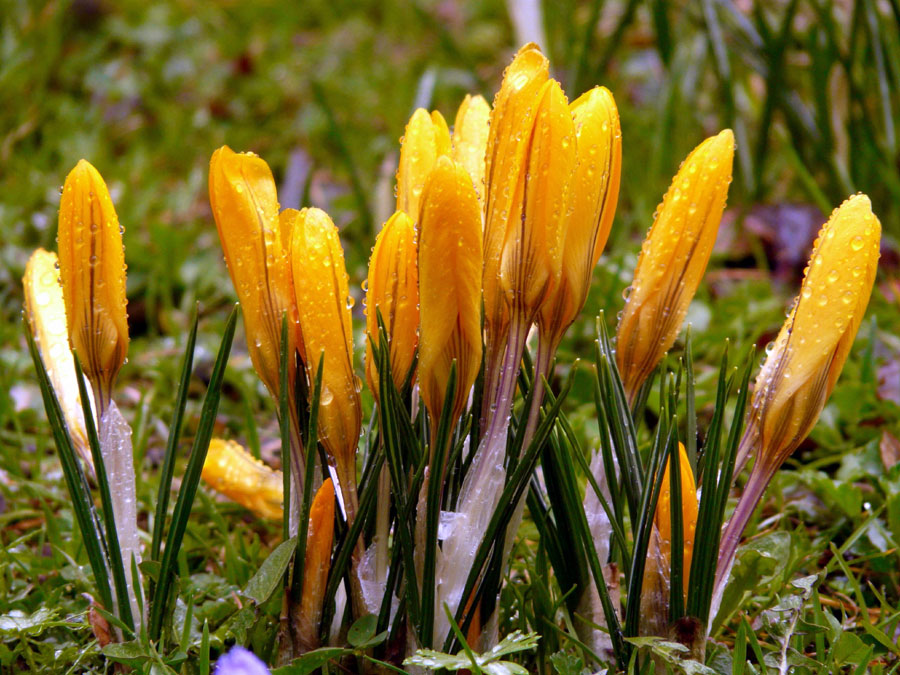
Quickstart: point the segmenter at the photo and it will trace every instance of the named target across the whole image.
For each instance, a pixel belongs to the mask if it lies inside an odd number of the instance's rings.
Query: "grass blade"
[[[159,562],[163,531],[165,526],[175,462],[175,457],[180,436],[190,380],[199,319],[199,311],[195,306],[182,364],[172,420],[170,424],[165,453],[161,470],[152,535],[151,560]]]
[[[154,641],[160,640],[163,619],[173,581],[176,574],[175,568],[194,498],[198,488],[202,469],[207,453],[218,408],[225,371],[236,327],[237,309],[236,305],[229,315],[202,408],[199,425],[195,436],[187,466],[174,508],[161,563],[159,582],[151,604],[149,638]]]
[[[55,441],[75,516],[85,547],[94,578],[101,604],[108,609],[113,609],[112,593],[105,558],[105,545],[84,475],[66,424],[61,407],[30,330],[26,322],[25,329],[26,338],[38,377],[38,381],[44,405]]]

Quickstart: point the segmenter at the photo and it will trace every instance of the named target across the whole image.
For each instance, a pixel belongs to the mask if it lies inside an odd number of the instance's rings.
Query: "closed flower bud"
[[[761,472],[773,473],[809,434],[834,387],[848,355],[867,307],[875,277],[880,247],[881,224],[872,212],[869,197],[856,194],[835,210],[821,230],[815,243],[798,298],[768,354],[755,386],[753,401],[739,461],[742,465],[747,452],[754,451]]]
[[[675,341],[690,303],[704,274],[714,245],[731,180],[735,138],[728,128],[715,136],[707,139],[691,152],[680,168],[658,209],[655,221],[642,247],[631,288],[617,330],[617,362],[629,400],[632,404],[640,387]]]
[[[88,467],[93,467],[91,451],[88,443],[81,399],[72,355],[69,345],[64,301],[59,279],[57,255],[40,248],[33,253],[26,266],[23,282],[26,318],[62,410],[68,430],[76,451]]]
[[[429,114],[426,110],[420,108],[415,111],[408,123],[402,140],[397,177],[397,211],[403,211],[415,219],[419,211],[419,204],[426,179],[440,156],[449,154],[451,150],[450,132],[442,115],[436,111]]]
[[[508,231],[521,221],[523,205],[521,191],[518,186],[525,172],[531,140],[533,124],[539,101],[538,96],[549,77],[549,63],[536,45],[528,44],[520,49],[510,66],[506,69],[501,87],[495,97],[490,117],[490,128],[486,154],[484,205],[483,265],[483,283],[485,322],[489,345],[500,342],[491,336],[501,334],[508,321],[508,308],[500,283],[501,261]]]
[[[458,110],[455,120],[452,138],[452,159],[463,166],[471,176],[480,202],[483,207],[485,166],[485,157],[489,133],[490,104],[481,96],[466,95]]]
[[[671,601],[672,529],[671,525],[672,509],[670,461],[666,461],[651,533],[642,583],[640,630],[641,635],[667,635],[669,608]],[[680,472],[683,552],[682,565],[682,592],[685,596],[688,591],[692,554],[698,516],[698,502],[694,477],[684,446],[679,442],[678,457]]]
[[[226,145],[214,152],[210,162],[209,185],[210,202],[230,275],[242,309],[249,354],[259,376],[274,397],[279,396],[282,319],[286,312],[288,319],[288,349],[291,356],[303,345],[295,305],[286,243],[289,235],[280,217],[274,179],[266,162],[253,153],[235,153]]]
[[[304,337],[307,370],[311,388],[318,369],[320,358],[324,357],[318,418],[318,435],[330,458],[334,461],[345,505],[351,518],[356,509],[356,452],[361,426],[359,384],[353,368],[352,351],[351,299],[349,295],[348,277],[337,229],[329,216],[321,209],[307,208],[300,211],[289,210],[285,212],[292,222],[291,265],[297,305]]]
[[[213,438],[210,443],[207,455],[202,470],[202,478],[213,489],[263,518],[279,520],[283,517],[283,483],[282,472],[272,469],[249,453],[245,448],[235,441]]]
[[[528,152],[515,185],[514,211],[522,215],[510,222],[503,245],[500,270],[501,287],[510,306],[520,307],[529,321],[533,318],[550,290],[559,283],[562,258],[562,239],[569,206],[569,186],[575,163],[575,128],[566,98],[557,82],[549,79],[542,87],[536,101],[537,111],[529,133]]]
[[[413,362],[418,339],[419,310],[418,305],[418,271],[414,221],[405,212],[397,211],[385,224],[378,236],[369,263],[366,293],[366,375],[369,387],[377,401],[380,395],[378,374],[370,340],[378,344],[380,339],[377,317],[380,310],[389,343],[392,381],[398,390],[403,386]]]
[[[682,529],[683,539],[683,591],[687,593],[698,513],[698,501],[694,476],[684,445],[679,443],[679,453],[681,488]],[[654,518],[654,522],[659,534],[659,546],[661,557],[666,564],[665,572],[668,577],[671,561],[672,530],[671,525],[671,502],[670,463],[667,461],[665,468]]]
[[[122,232],[107,186],[98,171],[87,161],[81,159],[66,179],[60,203],[58,236],[60,272],[70,344],[79,357],[84,371],[99,397],[98,405],[104,409],[117,374],[126,358],[129,340],[126,309],[125,268]]]
[[[617,109],[612,95],[605,87],[595,87],[572,103],[570,108],[574,117],[576,133],[576,166],[571,188],[571,210],[565,230],[560,281],[540,310],[539,322],[542,332],[554,346],[584,306],[590,287],[592,272],[604,248],[609,235],[617,204],[621,171],[621,134]]]
[[[317,491],[310,507],[302,592],[298,612],[296,607],[294,619],[300,641],[300,652],[306,652],[319,646],[319,627],[331,560],[334,525],[334,509],[335,495],[332,481],[328,477]]]
[[[419,263],[420,335],[418,371],[420,394],[434,422],[440,418],[452,364],[456,363],[456,389],[450,422],[455,423],[462,411],[480,367],[482,352],[482,340],[480,323],[482,252],[480,211],[472,182],[465,169],[448,158],[441,158],[427,181],[423,196],[420,220]]]
[[[756,381],[751,407],[736,463],[736,474],[751,456],[755,458],[753,469],[723,534],[717,566],[712,617],[719,605],[741,535],[772,476],[812,430],[838,379],[866,310],[876,274],[880,248],[881,226],[866,195],[860,194],[850,198],[834,211],[816,239],[799,295],[773,345],[767,349],[768,355]]]

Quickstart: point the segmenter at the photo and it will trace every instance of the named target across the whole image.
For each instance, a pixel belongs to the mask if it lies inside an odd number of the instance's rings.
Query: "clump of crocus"
[[[94,466],[88,442],[81,398],[77,383],[74,362],[69,345],[64,301],[59,279],[57,254],[37,248],[27,263],[23,280],[26,318],[49,375],[64,415],[69,434],[79,455],[87,467]]]
[[[758,376],[737,463],[738,472],[748,459],[755,460],[748,481],[723,534],[716,574],[712,618],[716,609],[733,562],[739,538],[772,476],[811,431],[835,385],[849,353],[868,304],[875,278],[880,248],[881,224],[872,212],[869,198],[861,194],[850,198],[834,211],[816,239],[799,294]]]
[[[129,339],[126,306],[124,250],[122,240],[122,231],[106,184],[97,170],[87,160],[81,160],[66,178],[60,203],[58,239],[59,249],[59,273],[63,290],[70,345],[79,357],[84,372],[91,383],[100,415],[106,409],[116,377],[127,356]]]
[[[212,438],[201,473],[204,481],[211,487],[235,502],[249,509],[261,517],[276,520],[283,518],[283,478],[281,472],[272,469],[248,452],[245,448],[235,441]]]
[[[707,139],[691,152],[680,168],[658,209],[654,224],[643,244],[625,306],[618,324],[616,358],[629,403],[633,404],[640,388],[675,341],[691,301],[703,277],[714,245],[731,180],[735,138],[728,128],[715,136]]]

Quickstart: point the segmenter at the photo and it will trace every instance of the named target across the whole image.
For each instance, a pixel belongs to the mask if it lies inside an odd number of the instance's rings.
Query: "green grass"
[[[102,172],[111,189],[125,236],[132,346],[120,379],[118,403],[135,429],[141,526],[150,532],[170,411],[193,307],[200,302],[198,348],[185,416],[183,444],[193,440],[222,329],[233,300],[205,189],[209,156],[220,144],[257,152],[271,164],[285,205],[313,204],[326,208],[341,228],[353,293],[357,301],[376,227],[391,213],[398,140],[417,99],[439,109],[450,121],[466,91],[491,97],[517,44],[504,2],[311,1],[299,3],[112,2],[0,0],[0,339],[0,672],[101,672],[104,664],[87,622],[89,569],[43,409],[20,321],[22,271],[33,247],[54,248],[59,187],[78,159],[85,156]],[[886,232],[879,286],[896,276],[896,239],[900,234],[900,11],[897,0],[762,2],[743,15],[729,0],[672,5],[656,1],[608,3],[565,1],[546,12],[550,62],[571,99],[593,84],[606,84],[615,94],[622,118],[624,166],[619,212],[587,306],[561,348],[560,363],[592,359],[593,317],[604,309],[611,326],[633,268],[639,241],[679,161],[705,136],[732,125],[739,144],[730,202],[739,244],[722,247],[711,267],[718,280],[702,288],[691,308],[699,416],[711,408],[724,339],[743,350],[771,339],[797,286],[769,273],[774,263],[763,244],[739,227],[759,204],[809,203],[826,213],[857,189],[869,193]],[[900,359],[900,306],[877,290],[839,385],[812,435],[772,484],[747,533],[757,533],[741,551],[720,634],[707,664],[718,672],[750,672],[730,663],[736,653],[777,667],[783,651],[794,672],[851,670],[870,661],[872,673],[896,670],[897,658],[882,639],[896,640],[900,614],[900,464],[887,469],[878,450],[883,430],[900,436],[900,406],[876,393],[879,369]],[[281,538],[281,529],[200,488],[177,565],[191,577],[183,593],[193,601],[185,646],[195,655],[207,621],[214,656],[236,641],[268,654],[267,632],[238,607],[237,595]],[[503,601],[502,630],[537,630],[543,637],[534,660],[560,673],[579,672],[579,646],[536,618],[565,603],[556,586],[548,583],[532,524],[526,521]],[[263,458],[277,459],[279,433],[274,407],[251,368],[239,326],[214,433],[259,444]],[[579,372],[564,409],[575,431],[591,448],[599,445],[589,377]],[[356,303],[357,354],[361,354],[361,301]],[[797,582],[817,574],[814,588]],[[178,605],[175,624],[189,615]]]

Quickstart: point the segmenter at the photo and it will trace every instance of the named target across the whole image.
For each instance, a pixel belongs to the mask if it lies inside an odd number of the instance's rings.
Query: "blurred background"
[[[0,441],[23,441],[44,424],[21,331],[21,274],[34,247],[54,248],[60,184],[79,158],[88,158],[105,176],[125,230],[132,364],[122,374],[137,420],[149,424],[138,444],[153,438],[152,420],[168,400],[167,387],[193,306],[201,302],[201,348],[211,350],[233,297],[208,203],[207,171],[210,154],[222,144],[260,154],[275,171],[282,207],[313,205],[327,209],[340,228],[356,300],[375,233],[391,211],[399,138],[414,107],[438,108],[450,122],[463,95],[472,91],[492,100],[506,66],[519,45],[532,39],[542,46],[570,99],[598,83],[615,94],[623,123],[624,171],[617,220],[582,321],[573,326],[561,362],[590,353],[593,319],[601,309],[612,324],[653,212],[682,158],[702,139],[726,126],[734,129],[738,145],[731,195],[706,283],[690,311],[701,361],[716,364],[726,337],[742,349],[771,340],[795,291],[816,232],[832,208],[857,190],[868,193],[886,231],[879,284],[872,302],[886,338],[872,345],[876,323],[864,325],[857,351],[874,348],[886,367],[882,398],[876,392],[876,365],[851,360],[848,372],[860,371],[865,399],[880,412],[885,401],[900,400],[900,368],[895,367],[898,288],[892,282],[898,262],[894,239],[900,229],[900,0],[622,1],[307,0],[301,3],[174,0],[166,3],[101,0],[0,0],[0,361]],[[259,444],[251,413],[268,405],[238,339],[231,401],[224,404],[223,424],[252,446]],[[357,346],[361,348],[362,302],[356,302]]]

